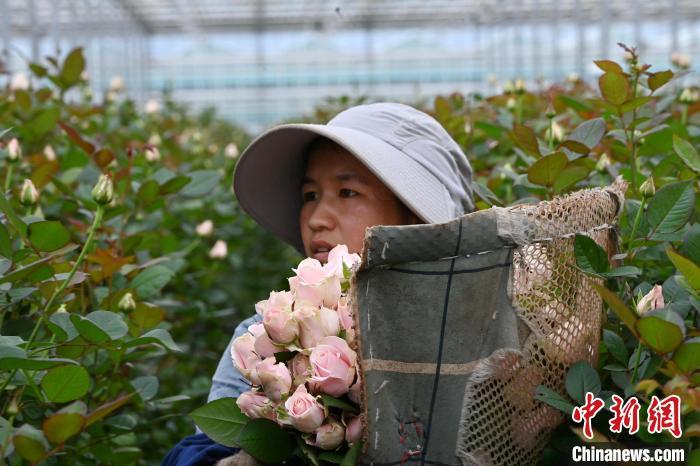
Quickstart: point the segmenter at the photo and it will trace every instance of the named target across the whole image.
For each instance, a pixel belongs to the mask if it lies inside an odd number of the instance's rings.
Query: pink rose
[[[268,357],[258,364],[256,369],[260,382],[267,397],[276,402],[281,401],[284,396],[288,395],[291,388],[291,374],[284,363],[276,363],[275,357]]]
[[[315,431],[322,423],[325,417],[325,412],[323,408],[314,397],[307,392],[305,385],[298,385],[296,390],[285,402],[285,407],[289,415],[292,425],[300,431],[310,433]]]
[[[316,347],[312,350],[310,358],[313,374],[310,380],[312,390],[323,392],[336,397],[347,393],[355,377],[356,353],[350,348],[345,340],[335,336],[328,336],[321,339]]]
[[[292,386],[296,387],[299,385],[303,385],[312,374],[311,363],[310,365],[309,357],[301,353],[297,353],[291,360],[289,364],[290,366],[290,371],[292,375]]]
[[[330,419],[315,430],[315,437],[306,440],[306,443],[310,444],[325,450],[334,450],[345,440],[345,429],[343,425],[334,419],[328,418]]]
[[[299,327],[297,322],[293,316],[291,310],[282,309],[270,306],[265,312],[263,316],[263,324],[268,335],[273,342],[284,344],[292,343],[297,337],[299,332]]]
[[[662,286],[658,285],[654,285],[651,291],[641,298],[638,303],[636,308],[639,315],[641,316],[653,310],[661,308],[665,305],[662,291]]]
[[[299,325],[300,330],[299,335],[300,343],[303,348],[311,348],[317,345],[321,338],[328,336],[336,336],[340,329],[340,325],[338,313],[332,309],[325,307],[317,307],[306,305],[302,305],[294,310],[293,314]]]
[[[346,331],[346,341],[351,342],[355,339],[354,322],[354,317],[350,306],[347,297],[342,297],[338,302],[337,312],[342,329]]]
[[[345,279],[343,271],[343,265],[350,269],[361,260],[360,256],[355,253],[350,254],[346,245],[339,244],[329,251],[327,263],[324,266],[324,274],[328,277],[335,276],[341,280]]]
[[[248,330],[255,338],[254,348],[259,357],[264,358],[274,356],[274,353],[282,351],[285,349],[275,346],[268,336],[262,323],[257,323],[249,326]]]
[[[275,419],[274,405],[269,398],[262,393],[257,391],[248,391],[243,393],[237,398],[236,403],[243,413],[251,419],[262,418],[266,418],[274,421]]]
[[[260,357],[254,352],[255,337],[249,333],[247,333],[237,338],[236,338],[231,346],[231,354],[234,365],[244,377],[250,381],[255,385],[259,385],[260,381],[255,370],[257,366],[261,361]]]
[[[279,291],[281,292],[272,291],[267,300],[262,300],[255,304],[256,313],[262,316],[269,308],[273,308],[291,311],[293,300],[293,293],[289,291]]]
[[[361,438],[362,432],[362,420],[361,416],[354,416],[347,424],[345,435],[345,439],[349,444],[353,444]]]
[[[300,262],[298,267],[296,269],[292,269],[299,278],[299,284],[304,285],[318,285],[324,280],[325,276],[323,267],[317,259],[311,258],[306,258]]]

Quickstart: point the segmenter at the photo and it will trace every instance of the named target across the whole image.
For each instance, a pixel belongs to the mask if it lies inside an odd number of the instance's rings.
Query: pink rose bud
[[[639,315],[643,315],[653,310],[661,308],[665,305],[662,291],[662,286],[658,285],[654,285],[651,291],[642,298],[639,301],[636,308]]]
[[[236,403],[237,405],[246,416],[252,419],[261,418],[266,418],[274,421],[275,419],[274,405],[269,398],[262,393],[257,391],[248,391],[243,393],[237,398]]]
[[[295,288],[295,307],[302,305],[320,307],[324,302],[324,295],[325,291],[322,285],[308,285],[298,284]]]
[[[270,306],[263,316],[263,324],[268,335],[273,342],[284,344],[292,343],[297,337],[299,332],[299,326],[297,322],[294,318],[291,310],[286,310]]]
[[[299,284],[304,285],[319,285],[325,278],[323,267],[319,261],[313,258],[306,258],[300,262],[298,267],[292,270],[296,273],[299,278]]]
[[[345,435],[345,439],[349,444],[353,444],[361,438],[362,432],[362,420],[361,416],[354,416],[347,424]]]
[[[250,381],[255,385],[259,385],[260,381],[255,370],[261,360],[254,351],[255,339],[253,335],[247,333],[237,338],[236,338],[231,346],[231,354],[234,365],[244,377]]]
[[[350,306],[347,297],[342,297],[338,302],[337,312],[338,314],[341,327],[346,333],[346,341],[350,342],[354,341],[355,336],[354,325],[354,317]]]
[[[277,352],[284,351],[284,349],[278,347],[273,344],[266,332],[263,323],[257,323],[249,326],[248,330],[255,338],[254,351],[262,358],[272,357]]]
[[[356,360],[356,353],[350,348],[345,340],[335,336],[329,336],[321,339],[318,344],[312,351],[310,357],[310,362],[312,366],[313,375],[310,380],[312,390],[323,392],[336,397],[347,393],[355,377],[356,370],[355,366]]]
[[[260,382],[267,397],[276,402],[281,401],[284,396],[287,396],[291,388],[291,374],[284,363],[276,363],[275,357],[268,357],[258,364],[256,369]]]
[[[324,274],[328,277],[333,276],[341,280],[345,279],[344,274],[343,265],[350,270],[353,266],[353,265],[359,262],[361,258],[358,254],[354,253],[350,254],[346,245],[339,244],[329,251],[327,263],[324,266]]]
[[[270,294],[268,299],[260,301],[255,305],[256,313],[263,316],[269,307],[280,309],[291,312],[294,295],[289,291],[279,291],[281,292],[272,291]]]
[[[341,296],[341,286],[340,279],[336,277],[328,277],[320,286],[322,290],[323,301],[323,305],[330,307],[335,307],[337,303]]]
[[[334,450],[345,440],[345,429],[343,425],[334,419],[330,418],[328,421],[316,429],[314,443],[306,442],[325,450]]]
[[[315,431],[322,423],[325,417],[325,412],[323,408],[313,396],[308,393],[304,384],[298,386],[295,392],[285,402],[285,407],[291,420],[292,425],[297,429],[302,432],[310,433]]]
[[[299,324],[300,331],[299,336],[302,348],[313,348],[323,337],[330,336],[336,336],[340,329],[340,322],[337,312],[326,307],[317,307],[306,305],[302,305],[294,310],[293,314],[296,320]]]
[[[312,374],[312,370],[309,357],[301,353],[297,353],[290,361],[290,370],[293,379],[292,386],[295,387],[303,385]]]

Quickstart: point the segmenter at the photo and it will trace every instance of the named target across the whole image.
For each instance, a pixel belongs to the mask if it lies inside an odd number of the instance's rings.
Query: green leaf
[[[227,398],[229,397],[215,400],[205,405],[194,410],[190,414],[197,426],[210,438],[216,442],[231,447],[240,447],[235,441],[243,428],[250,420],[246,415],[242,413],[236,403],[236,398]]]
[[[609,263],[607,254],[604,249],[597,244],[594,240],[587,236],[576,233],[574,245],[574,251],[576,258],[577,266],[583,270],[590,273],[603,273],[609,271]]]
[[[607,72],[599,77],[599,88],[604,99],[612,105],[618,106],[624,103],[627,99],[629,89],[629,85],[626,76],[620,73],[612,72]]]
[[[60,73],[60,77],[66,87],[70,87],[79,81],[81,74],[85,68],[85,59],[84,59],[82,47],[79,47],[72,50],[67,56],[64,62]]]
[[[320,466],[319,459],[316,454],[313,447],[309,445],[299,436],[295,436],[297,447],[297,452],[308,465],[313,466]],[[330,461],[339,464],[342,460],[342,456],[339,461]],[[331,454],[337,454],[335,451]]]
[[[539,385],[535,391],[534,399],[541,401],[569,415],[573,412],[574,405],[558,393],[543,385]]]
[[[222,174],[215,170],[200,170],[198,171],[194,171],[188,174],[191,179],[190,183],[180,191],[180,194],[190,197],[200,197],[206,195],[218,185]]]
[[[687,166],[697,173],[700,173],[700,157],[698,153],[691,143],[681,138],[675,134],[673,134],[673,148],[676,153],[684,162]]]
[[[341,466],[356,466],[359,462],[360,455],[362,452],[362,448],[363,444],[362,440],[359,440],[353,444],[341,462]]]
[[[700,337],[696,337],[688,340],[679,347],[678,347],[674,353],[673,358],[674,363],[683,371],[687,373],[690,373],[700,368]]]
[[[593,107],[587,103],[578,100],[566,95],[561,94],[556,97],[556,99],[566,106],[577,112],[581,113],[585,112],[589,112],[593,111]]]
[[[120,314],[111,311],[97,310],[86,315],[85,318],[91,321],[107,334],[112,340],[116,340],[125,336],[128,332],[128,327],[123,318]]]
[[[559,174],[552,187],[557,193],[562,191],[572,186],[578,182],[586,178],[592,170],[589,168],[583,166],[573,165],[569,165]]]
[[[141,299],[148,299],[159,294],[160,290],[169,282],[174,275],[174,272],[170,269],[161,265],[152,265],[141,272],[131,281],[131,286],[137,293]]]
[[[677,253],[671,248],[667,248],[666,252],[668,256],[677,269],[680,271],[694,290],[700,291],[700,268],[690,260]]]
[[[558,147],[564,147],[576,153],[581,154],[588,154],[591,150],[586,146],[578,141],[570,140],[566,140],[561,143]]]
[[[48,417],[43,423],[42,429],[49,441],[55,444],[62,444],[68,439],[81,432],[85,422],[85,418],[81,414],[73,413],[57,413]]]
[[[74,128],[63,122],[59,121],[58,123],[59,125],[73,142],[77,144],[87,155],[92,155],[95,150],[95,146],[87,140],[83,139],[81,135]]]
[[[21,457],[32,463],[38,462],[48,450],[48,442],[41,431],[28,424],[24,424],[20,428],[16,430],[15,434],[12,439],[15,450]]]
[[[629,354],[623,339],[616,333],[607,329],[603,329],[603,339],[610,355],[618,361],[626,365],[629,358]]]
[[[568,157],[562,152],[556,152],[539,159],[528,169],[528,180],[533,183],[545,186],[550,186],[556,181],[557,177],[568,164]]]
[[[652,240],[657,235],[662,235],[672,233],[683,227],[689,220],[693,212],[695,201],[695,196],[693,188],[693,182],[689,180],[666,185],[657,191],[655,195],[650,202],[647,212],[647,218],[650,228],[650,232],[649,236]]]
[[[58,312],[51,315],[47,324],[49,328],[60,341],[68,341],[73,339],[78,336],[79,333],[73,324],[70,319],[70,314],[66,312]]]
[[[276,423],[268,419],[253,419],[246,424],[239,433],[236,441],[245,451],[255,458],[265,463],[278,464],[290,458],[294,451],[295,446],[295,442],[292,436],[286,432]]]
[[[41,386],[50,401],[60,403],[76,400],[84,396],[88,391],[90,387],[90,378],[86,369],[81,366],[63,366],[54,368],[48,371],[41,381]]]
[[[58,108],[48,108],[43,110],[33,119],[27,123],[27,127],[30,131],[33,137],[37,139],[52,131],[56,125],[59,117],[59,112]]]
[[[123,395],[116,399],[100,406],[88,415],[86,421],[86,427],[87,427],[100,420],[107,416],[124,405],[130,400],[134,393]]]
[[[594,118],[583,122],[577,126],[567,139],[568,140],[577,142],[583,145],[589,149],[593,149],[601,140],[605,134],[607,129],[607,126],[604,119],[600,118]]]
[[[636,267],[632,266],[621,266],[599,274],[599,275],[604,278],[629,277],[636,277],[642,275],[642,270]]]
[[[161,195],[165,195],[175,193],[179,191],[184,187],[190,183],[191,179],[189,176],[179,175],[172,178],[167,181],[160,187],[159,192]]]
[[[41,221],[32,223],[28,226],[29,230],[29,238],[33,246],[40,251],[49,252],[57,250],[68,244],[70,240],[70,232],[58,221]]]
[[[637,314],[624,303],[615,293],[600,285],[593,283],[592,285],[594,288],[608,305],[610,308],[618,317],[622,321],[626,324],[633,334],[637,334],[636,326],[635,325],[638,319]]]
[[[514,140],[519,147],[529,154],[538,157],[541,155],[538,142],[534,131],[527,126],[515,124],[513,131],[513,136]]]
[[[594,368],[586,361],[579,361],[571,366],[566,376],[565,383],[567,392],[570,397],[581,404],[585,403],[585,393],[592,392],[595,396],[601,391],[601,382],[598,374]]]
[[[157,394],[159,386],[159,382],[157,377],[150,375],[138,377],[130,382],[131,384],[144,402],[151,399]]]
[[[8,231],[4,224],[0,222],[0,255],[1,255],[11,260],[12,252],[12,248],[11,239]]]
[[[77,365],[76,361],[70,359],[58,358],[28,358],[26,352],[22,349],[15,346],[7,345],[2,345],[0,348],[0,370],[28,369],[29,370],[43,370],[54,367],[68,364]]]
[[[359,413],[358,407],[353,404],[338,398],[336,398],[326,394],[321,395],[324,406],[329,407],[333,407],[337,408],[354,413]]]
[[[623,74],[624,72],[621,66],[617,63],[613,61],[607,60],[595,60],[594,62],[602,71],[607,72],[612,72],[614,73]]]
[[[649,96],[642,96],[631,100],[621,105],[620,110],[623,113],[631,112],[648,103],[654,99],[653,97]]]
[[[110,340],[109,334],[103,330],[95,323],[85,317],[75,314],[70,314],[70,320],[77,330],[79,334],[87,340],[93,343],[102,343]]]
[[[161,329],[154,329],[147,332],[141,336],[132,340],[131,340],[124,345],[126,347],[131,347],[140,345],[153,343],[158,344],[172,351],[182,351],[175,343],[167,330]]]
[[[158,196],[160,187],[156,181],[151,179],[142,184],[139,188],[137,196],[138,196],[138,199],[146,204],[153,202]]]
[[[683,340],[682,330],[675,324],[656,316],[652,315],[643,317],[636,323],[636,328],[640,335],[648,345],[658,352],[663,354],[671,352],[679,346]]]
[[[651,73],[649,76],[647,82],[649,88],[652,92],[655,91],[670,81],[674,77],[674,73],[670,70],[660,71],[661,72]]]

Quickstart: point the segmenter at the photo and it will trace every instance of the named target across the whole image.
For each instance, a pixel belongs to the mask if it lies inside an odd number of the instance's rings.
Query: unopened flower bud
[[[127,292],[123,296],[118,303],[118,307],[121,311],[126,312],[130,312],[136,309],[136,304],[134,300],[131,292]]]
[[[98,180],[91,193],[94,200],[99,204],[104,205],[108,204],[112,201],[114,194],[114,189],[112,180],[110,174],[102,174]]]
[[[39,197],[39,193],[33,183],[30,179],[25,179],[22,186],[20,196],[20,203],[25,206],[34,206],[38,201]]]
[[[510,94],[514,92],[515,90],[515,88],[513,82],[509,80],[508,80],[504,82],[503,86],[503,90],[504,94]]]
[[[691,64],[691,59],[689,55],[677,52],[673,52],[671,55],[671,61],[673,65],[681,69],[688,69]]]
[[[648,179],[643,182],[639,189],[640,193],[645,198],[650,198],[654,196],[655,192],[655,187],[653,177],[650,176]]]
[[[511,97],[507,99],[506,104],[506,108],[510,110],[514,109],[516,106],[516,100],[512,97]]]
[[[151,99],[145,104],[144,109],[145,113],[150,114],[156,113],[159,112],[160,108],[160,104],[157,100],[153,99]]]
[[[111,78],[109,86],[109,90],[114,94],[120,92],[125,89],[125,82],[123,77],[118,75]]]
[[[205,220],[196,226],[196,232],[198,235],[203,237],[211,235],[213,231],[214,224],[213,224],[212,220]]]
[[[47,160],[52,161],[56,160],[56,154],[54,150],[51,145],[48,145],[44,147],[43,152]]]
[[[65,303],[64,303],[60,305],[56,312],[57,313],[68,313],[67,308]]]
[[[515,82],[514,86],[514,90],[516,94],[523,94],[526,92],[526,88],[524,80],[518,78]]]
[[[611,162],[607,154],[608,153],[603,153],[598,160],[595,167],[597,171],[601,172],[605,171],[608,166],[610,166]]]
[[[545,112],[545,114],[546,118],[551,119],[552,119],[556,116],[556,112],[551,102],[550,102]]]
[[[14,91],[15,90],[27,90],[30,86],[30,82],[26,74],[20,72],[12,76],[10,83],[10,89]]]
[[[700,100],[700,90],[693,88],[684,88],[680,95],[679,100],[680,103],[688,105],[694,104]]]
[[[18,140],[14,138],[9,141],[7,146],[8,154],[8,160],[12,162],[19,160],[22,155],[22,150]]]
[[[157,147],[153,146],[147,146],[144,151],[144,153],[145,157],[148,162],[156,162],[160,160],[161,159],[161,155]]]
[[[227,247],[227,243],[222,240],[218,240],[211,249],[208,255],[212,258],[218,259],[225,258],[228,252]]]
[[[239,154],[239,150],[236,144],[232,142],[228,144],[227,144],[224,150],[224,153],[227,158],[231,159],[235,159]]]

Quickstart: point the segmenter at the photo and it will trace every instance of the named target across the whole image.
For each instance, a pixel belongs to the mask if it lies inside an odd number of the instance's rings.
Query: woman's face
[[[366,228],[377,225],[400,225],[417,223],[418,219],[372,172],[347,151],[341,148],[333,149],[326,147],[311,151],[301,189],[302,203],[300,222],[302,239],[306,255],[326,263],[329,250],[338,244],[346,244],[351,253],[361,253]]]

